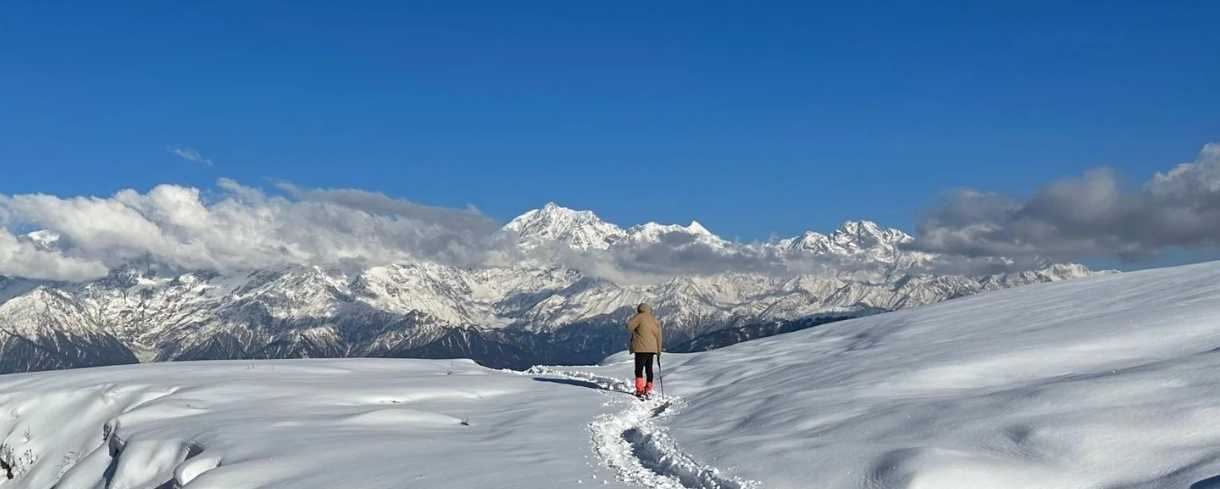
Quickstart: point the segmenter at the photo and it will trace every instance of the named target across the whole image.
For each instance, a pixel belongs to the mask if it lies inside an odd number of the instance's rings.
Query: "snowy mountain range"
[[[933,303],[995,289],[1090,276],[1092,272],[1077,264],[1047,264],[1037,270],[980,275],[940,274],[928,270],[936,255],[904,249],[913,237],[868,221],[850,221],[829,235],[809,231],[800,236],[759,243],[737,243],[720,238],[695,221],[686,226],[649,223],[625,228],[603,221],[590,211],[575,211],[552,203],[511,220],[499,232],[526,257],[504,266],[461,267],[424,261],[357,268],[290,266],[225,274],[202,270],[180,270],[146,260],[130,262],[101,279],[82,283],[59,283],[0,277],[0,373],[151,361],[215,359],[371,356],[375,357],[472,358],[488,366],[521,368],[536,364],[591,363],[624,348],[621,324],[638,302],[651,302],[667,327],[667,351],[694,351],[851,317]],[[673,274],[640,282],[604,276],[580,267],[581,260],[627,251],[643,253],[660,249],[668,253],[765,256],[781,264],[821,263],[826,266],[782,272],[771,270]],[[25,237],[46,247],[56,247],[56,237],[44,231]]]

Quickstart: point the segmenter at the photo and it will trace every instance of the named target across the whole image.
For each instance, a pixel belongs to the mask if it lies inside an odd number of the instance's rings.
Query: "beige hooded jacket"
[[[631,353],[660,353],[662,349],[662,326],[652,313],[651,307],[646,304],[640,304],[635,315],[630,318],[627,324],[627,330],[631,333],[630,348]]]

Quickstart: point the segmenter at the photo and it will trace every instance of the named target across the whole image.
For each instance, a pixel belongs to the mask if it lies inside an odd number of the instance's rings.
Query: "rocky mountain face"
[[[0,372],[16,372],[131,363],[137,359],[126,346],[106,330],[88,310],[68,293],[60,290],[40,287],[0,304],[0,368]]]
[[[501,231],[525,252],[548,250],[566,253],[610,253],[622,247],[675,243],[717,253],[755,253],[786,261],[821,256],[841,269],[786,273],[744,271],[675,275],[644,283],[619,283],[544,257],[502,267],[458,267],[422,262],[370,267],[355,271],[303,266],[229,274],[195,270],[175,270],[153,263],[132,263],[99,280],[83,283],[51,283],[0,277],[0,373],[150,361],[361,356],[442,358],[467,357],[493,367],[523,368],[536,364],[591,363],[626,347],[622,324],[640,302],[651,303],[665,324],[667,348],[676,352],[698,350],[813,326],[827,321],[933,303],[994,289],[1083,277],[1092,273],[1080,265],[1051,264],[1034,271],[977,276],[928,273],[919,267],[936,257],[902,248],[913,238],[899,230],[882,228],[868,221],[848,222],[829,236],[813,232],[767,243],[741,244],[725,241],[693,221],[689,226],[646,224],[623,229],[594,215],[549,204],[510,221]],[[38,236],[52,244],[54,237]]]

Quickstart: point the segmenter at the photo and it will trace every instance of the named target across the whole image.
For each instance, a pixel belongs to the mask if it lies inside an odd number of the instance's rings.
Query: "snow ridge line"
[[[666,489],[758,489],[761,483],[722,474],[718,468],[698,463],[689,455],[680,450],[666,428],[657,424],[656,419],[677,414],[684,403],[676,395],[663,398],[658,397],[642,401],[632,401],[624,411],[597,416],[589,425],[592,435],[593,449],[603,463],[616,471],[620,480],[644,487]],[[611,391],[631,393],[631,386],[624,380],[596,375],[586,372],[558,370],[546,367],[535,367],[526,372],[531,374],[548,375],[593,383]]]

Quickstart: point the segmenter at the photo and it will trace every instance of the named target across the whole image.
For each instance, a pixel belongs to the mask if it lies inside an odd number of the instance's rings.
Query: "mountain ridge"
[[[80,342],[103,350],[97,355],[80,354],[82,367],[97,361],[151,361],[332,356],[467,356],[490,366],[524,368],[536,363],[592,363],[622,348],[621,323],[639,302],[651,302],[666,325],[668,344],[722,345],[726,342],[816,325],[819,317],[843,318],[928,304],[989,290],[1083,277],[1094,273],[1079,264],[1049,264],[1037,270],[980,275],[939,274],[920,268],[935,256],[902,248],[913,239],[904,232],[868,221],[849,221],[829,235],[812,232],[764,243],[740,244],[721,239],[695,221],[687,226],[647,223],[625,228],[600,220],[592,211],[576,211],[551,203],[507,222],[500,231],[525,253],[541,249],[564,250],[560,255],[616,253],[620,248],[697,246],[709,253],[764,253],[783,261],[825,257],[835,268],[799,273],[776,273],[772,270],[674,274],[643,282],[618,281],[579,270],[561,261],[532,260],[509,266],[456,266],[424,261],[352,268],[294,265],[224,274],[205,270],[178,270],[148,261],[134,261],[101,279],[80,283],[57,283],[0,277],[0,325],[39,322],[55,326],[0,338],[0,348],[16,343]],[[7,371],[63,368],[65,361],[14,361]],[[42,307],[44,317],[10,304],[28,304]],[[42,233],[38,238],[52,247],[57,239]],[[125,346],[127,354],[115,351],[116,344]]]

